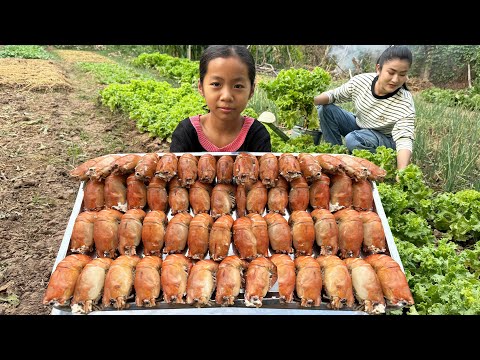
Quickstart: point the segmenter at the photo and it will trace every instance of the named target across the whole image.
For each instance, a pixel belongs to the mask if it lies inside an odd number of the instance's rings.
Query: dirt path
[[[2,244],[0,255],[0,314],[35,315],[50,314],[52,307],[43,305],[42,300],[75,200],[79,183],[69,177],[69,171],[87,159],[110,153],[127,153],[131,152],[166,151],[167,145],[138,132],[133,121],[119,114],[113,114],[98,102],[98,91],[102,88],[91,78],[67,63],[61,63],[74,89],[70,92],[35,92],[0,88],[0,237]]]

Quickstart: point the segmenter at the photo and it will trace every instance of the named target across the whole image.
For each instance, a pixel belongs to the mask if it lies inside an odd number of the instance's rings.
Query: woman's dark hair
[[[400,46],[392,45],[383,51],[383,52],[378,59],[377,63],[382,70],[384,63],[394,59],[405,60],[409,63],[409,67],[412,65],[413,57],[411,52],[408,47],[404,46]],[[404,82],[403,87],[404,89],[409,90]]]
[[[252,55],[249,51],[245,46],[237,45],[211,45],[206,48],[202,54],[199,62],[200,82],[203,83],[204,78],[207,71],[208,65],[210,61],[216,58],[223,57],[221,58],[238,57],[246,66],[247,64],[249,79],[253,88],[256,74],[255,62]]]

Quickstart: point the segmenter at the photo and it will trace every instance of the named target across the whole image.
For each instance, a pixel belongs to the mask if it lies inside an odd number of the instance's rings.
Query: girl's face
[[[387,62],[385,61],[381,70],[379,64],[376,65],[376,70],[379,77],[375,87],[375,91],[377,95],[382,96],[393,92],[400,88],[408,80],[407,74],[410,67],[408,60],[393,59]]]
[[[226,121],[238,121],[242,112],[245,108],[254,91],[249,79],[247,65],[242,62],[239,58],[235,57],[223,58],[219,57],[210,61],[202,84],[199,80],[198,88],[200,93],[205,97],[206,103],[211,113],[215,118]]]

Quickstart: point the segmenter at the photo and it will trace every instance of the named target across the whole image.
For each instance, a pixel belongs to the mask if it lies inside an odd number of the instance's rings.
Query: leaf
[[[19,305],[20,301],[17,295],[13,294],[8,295],[4,294],[0,294],[0,302],[6,302],[10,304],[15,307]]]

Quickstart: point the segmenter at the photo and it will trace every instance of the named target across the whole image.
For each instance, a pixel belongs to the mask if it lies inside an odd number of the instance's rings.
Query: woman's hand
[[[406,149],[402,149],[397,152],[397,169],[398,171],[402,170],[409,165],[411,159],[411,155],[412,153],[410,150]]]

